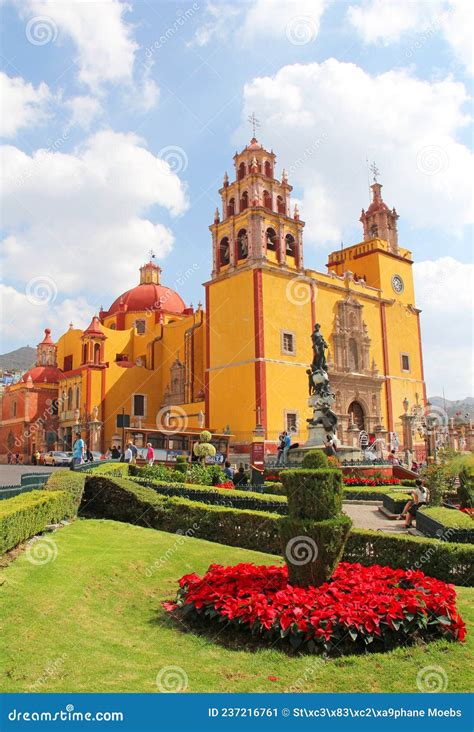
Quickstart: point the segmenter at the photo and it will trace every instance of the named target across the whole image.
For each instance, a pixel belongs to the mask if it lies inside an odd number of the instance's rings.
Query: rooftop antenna
[[[256,138],[256,128],[260,126],[260,122],[256,116],[254,112],[252,114],[248,116],[248,120],[251,125],[252,125],[253,133],[253,137]]]

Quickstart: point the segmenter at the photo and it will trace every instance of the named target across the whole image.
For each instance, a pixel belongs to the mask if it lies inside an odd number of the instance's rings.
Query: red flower
[[[203,578],[192,572],[180,579],[177,603],[162,603],[166,611],[178,614],[182,613],[206,618],[213,622],[223,619],[255,633],[264,632],[274,639],[297,637],[300,642],[312,640],[324,644],[327,650],[346,638],[346,642],[363,643],[375,637],[383,642],[398,633],[405,639],[416,632],[422,636],[426,631],[426,621],[429,620],[429,632],[463,641],[466,634],[465,624],[457,613],[454,587],[417,571],[397,569],[376,565],[367,567],[341,562],[329,581],[318,587],[301,588],[289,585],[286,567],[260,566],[244,563],[231,567],[211,565]]]

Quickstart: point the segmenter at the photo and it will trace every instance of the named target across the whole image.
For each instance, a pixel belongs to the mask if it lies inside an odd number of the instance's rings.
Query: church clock
[[[394,275],[392,278],[392,287],[394,291],[398,294],[402,293],[404,289],[404,283],[402,278],[398,275]]]

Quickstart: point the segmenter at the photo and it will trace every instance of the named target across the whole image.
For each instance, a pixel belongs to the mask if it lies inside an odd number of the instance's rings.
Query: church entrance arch
[[[363,408],[361,404],[357,401],[353,401],[350,405],[348,411],[349,416],[356,427],[360,430],[365,430],[365,413]]]

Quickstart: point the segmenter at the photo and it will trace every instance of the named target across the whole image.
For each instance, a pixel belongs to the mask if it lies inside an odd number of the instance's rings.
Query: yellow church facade
[[[420,314],[415,305],[411,252],[398,245],[397,213],[383,202],[380,182],[372,184],[372,200],[367,211],[362,210],[363,242],[330,253],[325,274],[308,269],[304,265],[303,222],[291,201],[292,188],[284,171],[277,180],[274,155],[254,139],[235,157],[232,181],[225,173],[220,203],[211,226],[212,273],[205,287],[205,306],[187,307],[181,295],[161,284],[161,268],[151,260],[140,269],[140,282],[117,298],[107,310],[101,310],[85,331],[71,327],[57,340],[56,364],[62,373],[58,383],[58,447],[69,447],[76,431],[81,431],[93,448],[101,451],[121,442],[120,415],[129,415],[131,436],[140,444],[151,429],[173,434],[175,448],[180,449],[179,431],[208,427],[213,432],[231,434],[231,455],[245,463],[256,431],[264,436],[266,452],[274,452],[279,433],[286,428],[301,445],[306,439],[308,368],[312,358],[310,335],[316,321],[329,344],[328,365],[339,420],[338,435],[341,442],[353,444],[361,430],[403,447],[402,420],[405,399],[411,404],[426,402],[420,330]]]

